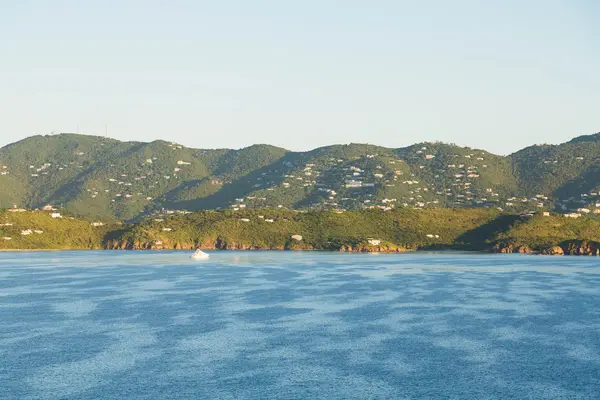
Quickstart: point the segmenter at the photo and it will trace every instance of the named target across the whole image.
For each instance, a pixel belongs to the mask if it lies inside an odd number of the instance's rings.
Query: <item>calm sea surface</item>
[[[165,398],[214,399],[372,399],[431,398],[460,399],[600,399],[600,258],[504,255],[440,254],[365,255],[304,252],[213,252],[210,261],[191,261],[188,252],[0,252],[0,399],[154,399]]]

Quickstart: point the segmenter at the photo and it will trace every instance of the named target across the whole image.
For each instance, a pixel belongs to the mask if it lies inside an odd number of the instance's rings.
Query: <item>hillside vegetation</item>
[[[387,212],[377,210],[349,211],[342,213],[326,211],[299,212],[276,210],[223,211],[219,212],[206,211],[163,219],[151,219],[124,229],[107,240],[107,248],[136,249],[190,249],[194,248],[215,249],[273,249],[368,250],[413,250],[423,248],[449,248],[480,249],[484,243],[481,236],[468,234],[474,230],[494,223],[499,216],[497,211],[485,209],[435,209],[415,210],[407,209]]]
[[[0,250],[5,249],[103,249],[106,233],[115,229],[115,227],[101,226],[92,226],[89,222],[67,217],[57,218],[52,218],[49,213],[38,211],[10,212],[0,210]]]
[[[555,214],[547,217],[538,216],[530,218],[520,218],[507,230],[494,233],[493,237],[489,239],[488,243],[493,245],[497,251],[508,252],[539,252],[547,254],[573,254],[600,255],[600,218],[594,217],[566,218],[562,215]]]
[[[563,144],[532,146],[508,156],[499,156],[486,151],[442,143],[420,143],[403,148],[395,149],[365,144],[334,145],[303,152],[294,152],[268,145],[256,145],[238,150],[222,149],[205,150],[188,148],[180,144],[158,140],[150,143],[124,142],[102,137],[69,134],[34,136],[0,148],[0,207],[37,208],[47,204],[62,207],[78,217],[108,221],[136,221],[145,217],[167,213],[216,209],[279,208],[302,210],[357,210],[375,208],[386,210],[401,208],[495,208],[508,213],[548,210],[568,211],[583,207],[594,208],[600,201],[600,135],[581,136]]]
[[[566,218],[560,215],[526,217],[522,215],[502,213],[496,210],[481,208],[432,208],[428,209],[401,209],[389,211],[374,209],[342,212],[327,210],[317,210],[306,212],[276,209],[263,209],[204,211],[183,215],[149,219],[133,224],[102,225],[58,214],[56,211],[0,211],[0,250],[21,249],[164,249],[305,250],[323,250],[365,252],[399,252],[428,249],[448,249],[527,253],[600,255],[600,220],[596,217]]]

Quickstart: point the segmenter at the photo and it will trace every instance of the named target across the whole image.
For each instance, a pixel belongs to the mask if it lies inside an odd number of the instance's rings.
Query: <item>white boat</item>
[[[199,249],[189,258],[191,258],[197,260],[209,259],[209,254],[206,253]]]

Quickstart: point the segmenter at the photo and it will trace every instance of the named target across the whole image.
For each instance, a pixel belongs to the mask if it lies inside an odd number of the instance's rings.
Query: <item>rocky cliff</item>
[[[527,245],[515,243],[497,244],[493,247],[492,251],[498,253],[522,253],[526,254],[533,253],[545,255],[577,255],[600,256],[600,242],[581,240],[572,240],[570,241],[566,241],[556,245],[550,246],[545,246],[538,248],[533,248]]]

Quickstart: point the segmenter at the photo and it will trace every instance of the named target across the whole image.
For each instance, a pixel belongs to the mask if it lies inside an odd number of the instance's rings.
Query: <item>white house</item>
[[[349,180],[347,181],[346,182],[346,188],[355,188],[362,187],[362,183],[361,181]]]

